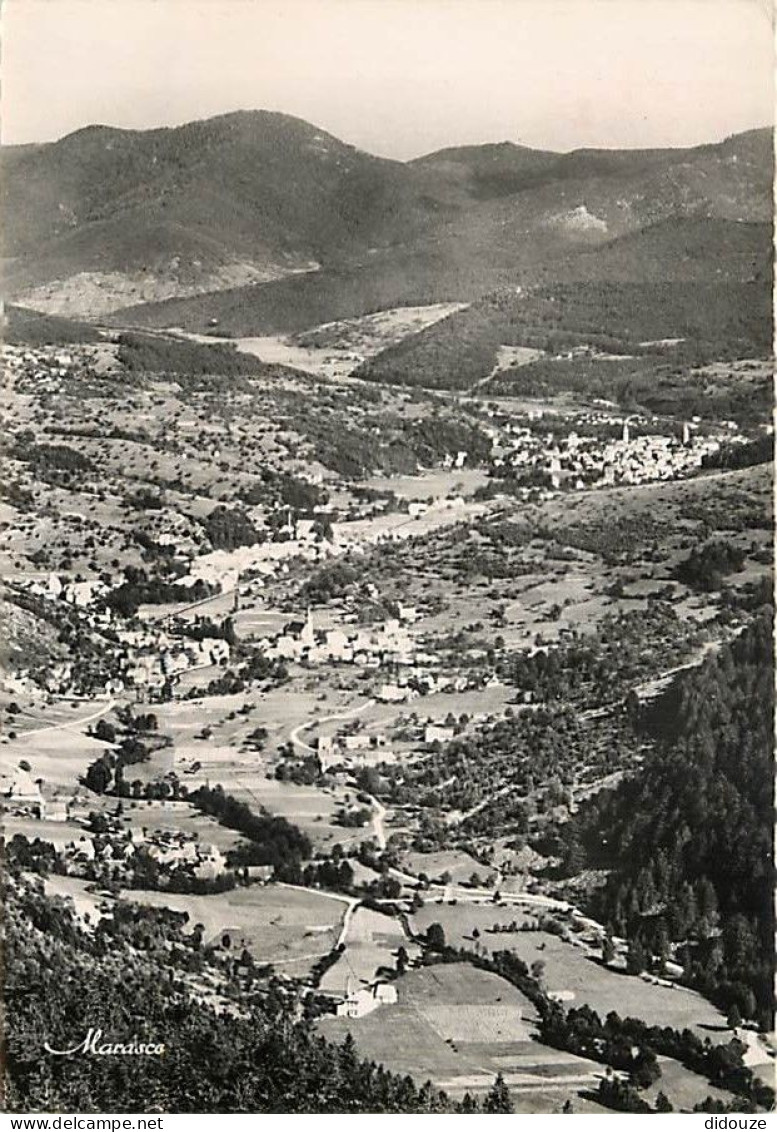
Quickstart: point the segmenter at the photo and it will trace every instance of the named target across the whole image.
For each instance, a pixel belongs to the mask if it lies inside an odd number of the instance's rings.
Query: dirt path
[[[47,724],[41,727],[29,730],[18,736],[17,742],[25,740],[29,736],[61,730],[80,732],[85,725],[104,716],[116,706],[116,702],[112,698],[98,710],[78,719],[64,721],[54,724]]]
[[[293,744],[310,753],[316,753],[314,748],[300,738],[300,732],[308,728],[329,722],[347,720],[359,714],[375,704],[374,699],[368,699],[364,704],[343,713],[334,714],[320,719],[307,721],[292,729],[290,733],[290,739]]]
[[[343,917],[338,937],[335,946],[337,948],[345,945],[348,931],[355,908],[360,904],[361,899],[321,889],[316,889],[317,894],[337,901],[347,905]],[[292,889],[306,893],[310,893],[311,889],[303,886],[289,884],[284,882],[278,882],[277,887]]]
[[[369,699],[364,703],[345,712],[331,715],[318,720],[304,722],[291,730],[290,739],[294,745],[309,753],[316,753],[315,749],[300,738],[300,732],[310,727],[334,721],[348,720],[363,712],[375,704],[375,699]],[[386,808],[373,796],[369,795],[372,812],[372,823],[373,833],[381,851],[386,848],[387,840],[384,823],[387,812]]]
[[[374,835],[380,849],[385,851],[387,840],[384,822],[387,812],[386,808],[372,795],[368,795],[373,811],[372,823]]]

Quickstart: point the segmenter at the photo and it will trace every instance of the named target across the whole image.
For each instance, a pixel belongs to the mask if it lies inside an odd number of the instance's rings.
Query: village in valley
[[[596,1111],[597,1063],[543,1043],[536,1000],[609,1012],[624,1000],[643,1022],[739,1041],[755,1074],[769,1071],[768,1047],[687,984],[688,954],[674,944],[637,959],[633,942],[587,913],[608,873],[579,864],[570,831],[580,810],[640,767],[652,740],[629,725],[674,678],[738,636],[769,584],[770,480],[759,453],[772,440],[764,423],[668,416],[577,397],[511,401],[482,387],[450,398],[256,363],[230,385],[174,372],[180,332],[151,341],[171,349],[172,364],[137,362],[131,337],[104,330],[93,342],[4,347],[7,490],[1,529],[6,626],[0,752],[6,845],[15,863],[44,877],[45,893],[68,900],[87,932],[123,907],[171,910],[194,936],[202,958],[187,977],[191,992],[239,1015],[246,997],[274,984],[334,1041],[351,1033],[360,1053],[461,1097],[486,1093],[499,1073],[519,1107]],[[680,1107],[727,1094],[669,1058],[662,1089]],[[500,977],[492,957],[507,947],[527,965],[536,998]],[[315,396],[326,405],[327,442],[295,422],[293,410]],[[436,969],[428,958],[449,948],[474,955]],[[694,557],[700,539],[709,541],[709,561]]]
[[[0,798],[3,1108],[31,1128],[55,1115],[136,1114],[138,1128],[162,1128],[162,1117],[305,1116],[694,1114],[715,1130],[775,1112],[774,571],[774,30],[763,5],[716,0],[714,19],[699,20],[698,3],[625,0],[356,2],[3,0],[0,172]]]

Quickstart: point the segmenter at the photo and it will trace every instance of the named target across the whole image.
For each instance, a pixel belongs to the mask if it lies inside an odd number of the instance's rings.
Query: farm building
[[[338,1017],[359,1018],[371,1013],[382,1005],[394,1005],[397,1001],[397,990],[392,984],[379,982],[370,987],[362,987],[355,991],[349,990],[344,1001],[337,1006],[336,1013]]]

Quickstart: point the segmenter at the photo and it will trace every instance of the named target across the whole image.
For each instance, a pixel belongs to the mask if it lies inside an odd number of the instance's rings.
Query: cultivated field
[[[454,1096],[488,1091],[497,1073],[503,1072],[519,1111],[558,1111],[566,1099],[575,1097],[582,1084],[593,1086],[601,1069],[591,1062],[545,1047],[532,1039],[534,1008],[517,989],[499,977],[464,964],[443,964],[411,971],[396,981],[399,1002],[358,1020],[322,1018],[320,1032],[336,1040],[351,1032],[361,1055],[377,1059],[396,1072],[410,1074],[418,1083],[428,1079]]]

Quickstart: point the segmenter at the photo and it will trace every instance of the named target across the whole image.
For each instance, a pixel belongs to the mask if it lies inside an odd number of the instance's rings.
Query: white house
[[[348,653],[350,653],[348,637],[342,630],[335,629],[327,631],[325,639],[327,652],[332,659],[346,659]]]
[[[396,987],[390,983],[377,983],[374,988],[374,998],[382,1005],[392,1005],[397,1003],[398,997]]]
[[[425,729],[424,738],[425,743],[430,744],[436,742],[448,742],[454,738],[454,728],[434,724],[428,724]]]
[[[337,1017],[358,1018],[371,1013],[382,1005],[389,1005],[397,1003],[397,991],[393,985],[386,983],[378,983],[371,987],[363,987],[353,991],[349,989],[343,1002],[337,1005],[336,1011]]]
[[[206,879],[212,879],[222,874],[226,867],[226,858],[216,846],[209,844],[199,844],[198,849],[198,860],[194,869],[195,877]]]
[[[370,747],[370,738],[368,734],[364,733],[358,733],[345,736],[344,741],[345,749],[349,751],[361,750]]]
[[[408,690],[400,687],[394,684],[383,684],[378,694],[377,698],[384,702],[404,702],[408,697]]]

